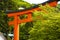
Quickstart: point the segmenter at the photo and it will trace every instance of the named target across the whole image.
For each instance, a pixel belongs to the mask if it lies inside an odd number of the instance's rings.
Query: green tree
[[[60,40],[59,36],[60,37],[60,22],[59,21],[60,21],[60,11],[58,11],[59,9],[55,7],[51,7],[47,5],[46,6],[40,6],[41,9],[44,9],[40,11],[35,11],[35,12],[33,12],[33,20],[35,20],[33,21],[33,28],[29,31],[30,34],[30,38],[28,40]],[[47,11],[47,12],[46,11]],[[58,12],[57,12],[58,11]]]
[[[19,7],[17,0],[15,3],[15,0],[0,0],[0,32],[2,32],[6,34],[7,40],[10,40],[8,39],[9,27],[8,22],[8,18],[5,12],[7,10],[17,10]]]

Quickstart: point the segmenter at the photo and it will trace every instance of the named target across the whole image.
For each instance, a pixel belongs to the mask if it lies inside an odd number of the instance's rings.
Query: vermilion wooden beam
[[[53,7],[57,6],[57,1],[56,1],[49,3],[49,5]]]
[[[32,9],[20,12],[12,12],[7,14],[9,18],[10,17],[14,17],[14,20],[9,22],[9,25],[14,25],[14,40],[19,40],[19,24],[22,23],[27,22],[31,22],[32,20],[32,14],[31,13],[35,10],[42,10],[38,7],[33,9]],[[57,1],[52,2],[48,3],[49,5],[53,7],[57,5]],[[29,16],[25,19],[21,19],[23,20],[19,19],[19,16],[24,15],[25,14]]]
[[[8,17],[13,17],[17,16],[16,19],[19,21],[17,21],[18,23],[18,24],[26,22],[32,21],[32,16],[31,12],[28,12],[28,14],[27,13],[22,14],[24,13],[17,15],[13,14],[15,15],[11,16],[12,13],[8,14],[7,13]],[[23,14],[26,14],[27,15],[27,19],[22,19],[24,20],[19,19],[19,16],[25,15]],[[10,21],[9,24],[10,25],[14,25],[15,23],[14,22],[16,21],[12,20],[14,21]],[[18,14],[18,13],[17,12],[17,14]],[[14,19],[15,19],[16,18],[14,18]],[[17,18],[18,18],[18,19],[17,19]]]

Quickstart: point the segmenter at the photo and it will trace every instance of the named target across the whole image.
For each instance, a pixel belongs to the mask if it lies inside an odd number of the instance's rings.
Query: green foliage
[[[33,28],[29,31],[30,35],[29,37],[31,37],[27,40],[60,40],[59,36],[60,38],[60,13],[59,9],[55,7],[51,7],[47,5],[45,6],[40,6],[40,8],[44,9],[40,11],[37,11],[33,12],[33,20],[34,20],[33,24]],[[46,12],[47,10],[47,14]],[[58,11],[58,12],[57,13],[57,11]]]
[[[60,8],[60,4],[56,5]]]
[[[0,30],[1,32],[5,32],[8,31],[8,24],[7,23],[8,23],[6,15],[3,12],[0,12],[1,14],[0,14]],[[3,28],[4,30],[2,30]],[[5,31],[4,31],[5,30]]]
[[[29,8],[33,6],[33,5],[30,4],[24,1],[20,1],[20,7]]]
[[[18,8],[18,5],[16,0],[2,0],[0,3],[0,10],[14,10]],[[16,2],[15,3],[15,1],[16,1]]]
[[[7,40],[9,40],[8,37],[9,39],[8,35],[10,31],[10,29],[8,23],[8,18],[5,12],[7,10],[17,10],[19,7],[18,2],[14,0],[1,0],[0,3],[0,32],[5,33],[7,38]]]
[[[20,24],[20,40],[28,40],[29,39],[29,35],[31,34],[27,33],[30,31],[33,26],[33,23],[31,22],[27,22],[29,23],[24,23]]]

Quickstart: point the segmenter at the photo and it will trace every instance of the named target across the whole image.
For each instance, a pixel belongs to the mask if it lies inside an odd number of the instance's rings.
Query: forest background
[[[43,9],[42,11],[38,11],[36,10],[34,12],[32,12],[32,19],[34,20],[32,22],[23,23],[19,25],[20,26],[20,34],[19,34],[20,35],[20,40],[60,40],[60,4],[58,4],[56,7],[51,7],[48,4],[44,6],[43,6],[40,4],[39,6],[40,6],[41,9]],[[9,25],[8,25],[8,21],[13,20],[13,18],[11,18],[10,19],[7,16],[5,12],[9,10],[21,10],[18,8],[23,7],[23,8],[30,8],[30,7],[33,7],[35,4],[30,4],[22,0],[0,0],[0,32],[1,32],[6,35],[5,36],[7,38],[7,40],[11,40],[11,37],[8,36],[8,34],[13,34],[13,29],[15,28],[13,26],[9,27]],[[21,18],[26,18],[26,15],[21,16]],[[45,10],[43,11],[43,10]]]

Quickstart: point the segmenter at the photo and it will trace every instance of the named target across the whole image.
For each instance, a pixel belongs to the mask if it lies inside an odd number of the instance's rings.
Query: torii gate
[[[14,20],[9,22],[9,25],[14,25],[14,40],[19,40],[19,25],[20,23],[31,22],[32,20],[32,12],[35,10],[42,10],[38,7],[34,8],[26,10],[18,11],[12,12],[8,12],[7,16],[8,14],[8,17],[14,17]],[[57,5],[57,1],[52,1],[54,2],[49,2],[48,4],[53,7]],[[29,16],[27,18],[22,20],[18,18],[20,17],[18,16],[20,16],[25,14]]]

